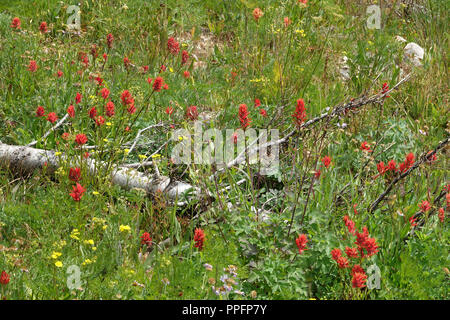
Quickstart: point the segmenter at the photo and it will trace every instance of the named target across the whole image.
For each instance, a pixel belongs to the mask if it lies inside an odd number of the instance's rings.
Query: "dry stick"
[[[407,176],[413,171],[419,167],[423,163],[428,160],[438,151],[448,144],[449,140],[449,136],[446,139],[442,141],[435,147],[433,151],[423,153],[420,157],[409,169],[398,176],[392,181],[386,189],[370,206],[367,210],[370,214],[377,208],[379,204],[389,193],[395,185],[401,180]]]
[[[147,131],[148,130],[156,127],[160,127],[164,125],[164,123],[160,122],[160,123],[153,125],[151,125],[145,128],[139,130],[133,142],[133,143],[128,152],[129,155],[134,149],[135,148],[138,141],[143,132]]]
[[[42,140],[46,139],[49,135],[62,125],[67,119],[69,116],[67,113],[63,118],[58,121],[56,125],[55,125],[42,136],[41,140]],[[30,147],[35,146],[38,142],[37,140],[36,140],[25,146]]]

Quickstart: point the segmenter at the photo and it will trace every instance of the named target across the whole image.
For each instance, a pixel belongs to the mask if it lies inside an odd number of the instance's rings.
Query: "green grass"
[[[80,151],[61,138],[62,133],[86,133],[89,145],[96,145],[103,151],[90,155],[109,164],[140,162],[140,155],[151,155],[171,137],[171,125],[193,131],[193,124],[185,115],[187,106],[196,105],[199,112],[212,117],[208,127],[222,129],[239,129],[238,106],[244,102],[249,108],[252,128],[280,129],[280,136],[293,129],[292,117],[297,99],[304,98],[308,120],[329,108],[364,94],[375,94],[386,81],[391,87],[400,80],[400,66],[414,75],[381,104],[372,104],[296,136],[280,149],[280,174],[260,177],[258,165],[234,167],[217,175],[217,181],[208,178],[216,171],[212,165],[171,165],[169,160],[175,141],[160,149],[157,164],[161,174],[199,186],[204,197],[179,207],[160,194],[147,196],[139,190],[126,191],[112,185],[106,170],[91,178],[83,174],[82,183],[87,190],[79,203],[69,197],[73,183],[67,178],[69,164],[50,176],[41,169],[25,177],[4,167],[0,168],[0,272],[5,270],[12,279],[0,293],[8,299],[257,299],[448,299],[448,218],[441,224],[435,211],[415,235],[404,241],[410,229],[409,217],[417,212],[423,199],[431,202],[448,182],[448,147],[438,154],[434,164],[424,164],[399,183],[373,214],[365,209],[385,190],[390,178],[386,175],[374,180],[378,161],[401,163],[410,151],[417,156],[431,149],[449,134],[448,101],[448,5],[438,0],[420,1],[426,12],[398,4],[395,10],[384,6],[380,31],[366,28],[365,6],[346,0],[310,1],[306,7],[293,0],[277,1],[175,1],[81,1],[81,33],[66,32],[68,2],[36,0],[32,1],[0,1],[0,141],[21,146],[38,139],[36,147],[63,152],[73,159],[80,159]],[[349,270],[340,270],[330,256],[331,249],[355,245],[343,222],[344,215],[349,215],[360,232],[365,225],[379,247],[377,254],[359,262],[365,270],[375,263],[381,271],[381,289],[353,289]],[[34,116],[38,105],[62,118],[78,91],[83,95],[76,117],[43,140],[39,138],[52,127],[46,119]],[[99,129],[86,113],[94,106],[104,116],[104,103],[94,77],[101,76],[116,107],[116,115]],[[423,67],[411,68],[403,57],[403,45],[395,40],[396,34],[425,48]],[[237,266],[237,281],[230,293],[220,297],[211,290],[223,285],[221,279],[230,265]],[[167,54],[167,38],[174,37],[191,54],[187,64],[181,65],[181,57]],[[139,116],[134,123],[121,105],[120,94],[127,88],[132,93]],[[134,152],[128,156],[124,151],[140,129],[162,121],[165,126],[147,131]],[[69,290],[67,268],[72,265],[81,268],[81,288]],[[339,80],[339,62],[343,55],[348,56],[352,79],[346,82]],[[147,79],[161,75],[170,88],[154,94]],[[311,183],[314,172],[327,154],[333,161],[316,182]],[[202,228],[207,236],[203,251],[194,246],[194,229]],[[307,250],[299,255],[295,240],[302,232],[308,236]],[[154,240],[153,251],[141,246],[140,235],[148,231]],[[376,147],[373,155],[359,150],[363,140]],[[270,221],[256,221],[255,208],[264,209]],[[89,68],[84,68],[79,58],[80,51],[89,55]],[[268,115],[264,118],[253,105],[257,97]],[[251,12],[258,6],[265,14],[256,23]],[[21,31],[10,28],[12,18],[21,18]],[[27,70],[30,60],[36,60],[39,68],[33,74]],[[113,49],[106,48],[106,34],[114,34]],[[39,33],[40,21],[48,22],[49,33]],[[94,43],[99,54],[94,64],[90,51]],[[133,66],[124,68],[123,58],[128,56]],[[164,112],[169,105],[175,110],[170,117]],[[190,71],[190,79],[182,77],[185,70]],[[444,198],[434,209],[446,206]],[[168,238],[168,246],[156,246]],[[103,53],[109,56],[103,68]],[[168,69],[159,74],[161,63]],[[123,130],[126,125],[133,127],[129,133]],[[204,263],[212,265],[212,271],[206,270]],[[61,78],[55,77],[58,70],[64,72]],[[285,28],[284,17],[292,22]],[[349,125],[343,130],[336,123]],[[152,166],[144,172],[154,174]]]

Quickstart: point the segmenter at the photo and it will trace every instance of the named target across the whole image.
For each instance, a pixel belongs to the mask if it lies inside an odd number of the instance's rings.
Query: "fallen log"
[[[28,174],[40,169],[45,168],[46,172],[52,174],[61,166],[63,162],[72,163],[64,154],[56,156],[54,151],[33,148],[25,146],[9,145],[0,142],[0,166],[6,167],[17,173]],[[200,196],[200,190],[187,183],[179,181],[172,181],[168,176],[154,176],[150,177],[132,168],[126,168],[115,166],[111,172],[111,182],[126,190],[136,188],[145,190],[148,194],[162,193],[172,200],[176,200],[188,192],[192,191],[194,195]],[[104,162],[89,158],[85,160],[88,173],[94,176],[100,172],[105,171],[108,165]]]

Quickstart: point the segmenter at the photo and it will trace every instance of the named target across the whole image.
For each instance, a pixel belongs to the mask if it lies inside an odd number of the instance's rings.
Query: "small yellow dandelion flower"
[[[107,127],[108,126],[112,126],[112,123],[110,122],[106,122]]]
[[[62,253],[58,252],[56,252],[54,251],[51,256],[52,259],[56,259],[62,255]]]
[[[107,228],[107,225],[105,225],[101,228],[104,230],[108,229]]]
[[[56,267],[61,268],[63,265],[64,264],[60,261],[56,261],[55,264]]]
[[[157,158],[161,157],[161,155],[159,154],[156,154],[152,155],[152,158],[156,159]]]
[[[145,155],[140,155],[142,154],[138,155],[138,157],[142,160],[146,159],[148,157]]]
[[[55,156],[59,156],[62,155],[62,152],[55,152]]]
[[[100,193],[96,191],[93,191],[92,194],[95,195],[99,195]]]
[[[128,149],[124,149],[124,154],[127,155],[128,154],[130,150]]]
[[[92,247],[92,250],[95,251],[97,250],[97,247]]]
[[[173,73],[174,71],[172,67],[169,67],[169,71]]]
[[[110,141],[106,138],[104,138],[103,141],[107,143],[108,142]]]

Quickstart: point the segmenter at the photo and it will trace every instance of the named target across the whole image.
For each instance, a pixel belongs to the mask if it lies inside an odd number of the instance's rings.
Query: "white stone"
[[[424,49],[417,44],[413,42],[409,43],[408,43],[404,49],[405,58],[409,61],[412,62],[413,65],[418,66],[422,66],[422,61],[424,57]]]

